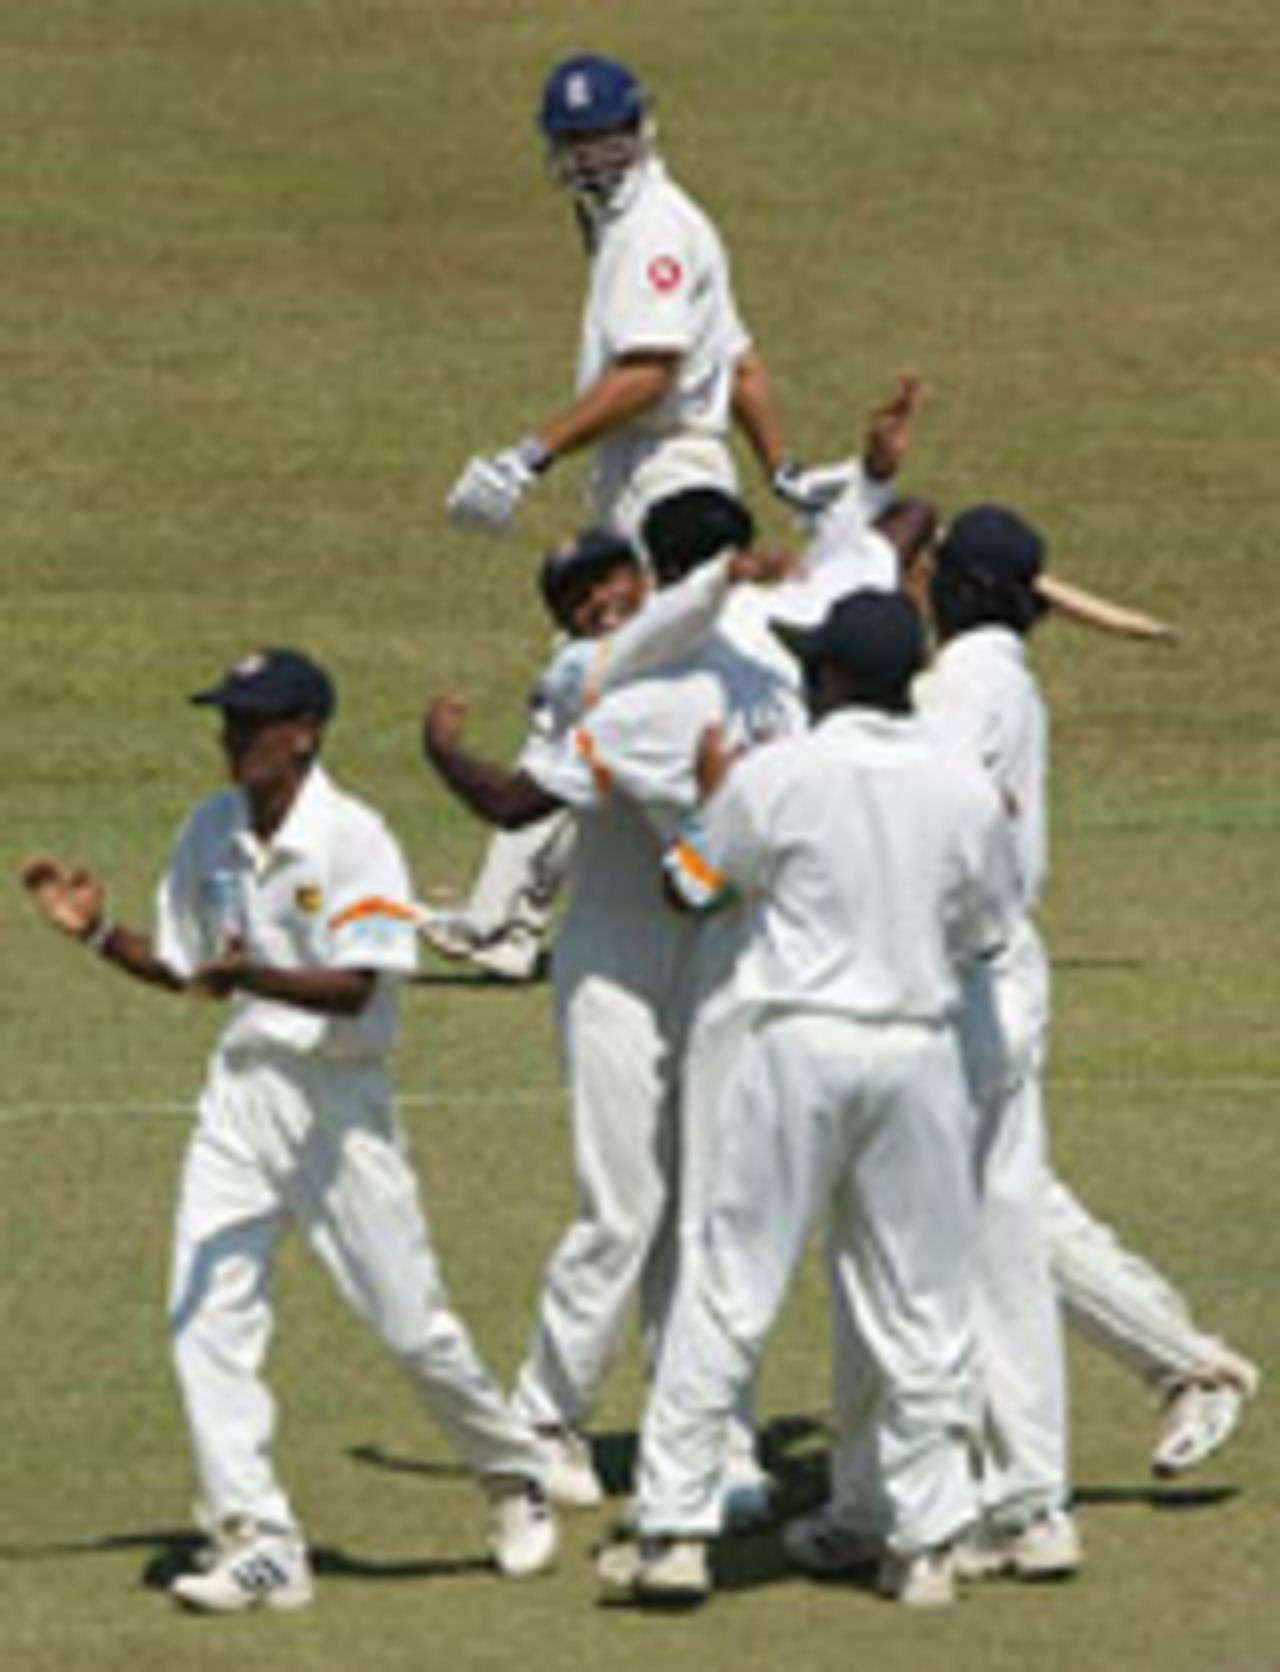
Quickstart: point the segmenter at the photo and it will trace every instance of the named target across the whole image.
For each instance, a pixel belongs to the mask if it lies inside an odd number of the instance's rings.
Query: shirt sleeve
[[[661,217],[629,239],[617,252],[611,269],[603,327],[605,346],[610,359],[645,349],[686,353],[697,338],[695,299],[697,277],[691,244],[673,217]]]
[[[194,820],[189,820],[178,835],[166,869],[156,889],[153,914],[153,938],[156,955],[175,975],[184,980],[192,976],[197,967],[215,955],[201,907],[201,878],[198,860],[198,839]]]
[[[688,657],[700,647],[714,629],[731,584],[726,561],[703,564],[678,583],[660,590],[630,619],[608,637],[598,641],[597,653],[587,668],[583,693],[584,707],[590,707],[608,691],[653,670]]]
[[[331,967],[342,969],[369,969],[409,974],[417,967],[417,922],[411,881],[399,846],[384,825],[375,821],[354,840],[343,841],[331,881],[328,926],[331,938]]]
[[[774,775],[764,758],[770,751],[767,744],[754,756],[737,762],[718,791],[706,802],[701,813],[701,860],[707,871],[706,885],[750,894],[761,891],[768,866],[766,790]]]

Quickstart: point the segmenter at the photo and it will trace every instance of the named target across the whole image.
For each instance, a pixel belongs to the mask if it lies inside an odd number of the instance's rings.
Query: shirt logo
[[[670,256],[659,256],[649,263],[647,275],[653,287],[661,293],[667,293],[678,287],[683,277],[683,270],[678,260]]]
[[[314,915],[321,909],[322,899],[321,892],[318,886],[307,884],[300,884],[295,891],[294,903],[297,910],[301,913],[308,915]]]

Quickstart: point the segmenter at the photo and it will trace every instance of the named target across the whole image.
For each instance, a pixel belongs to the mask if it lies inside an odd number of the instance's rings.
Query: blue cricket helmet
[[[637,77],[621,62],[598,55],[584,54],[565,59],[552,70],[544,85],[538,116],[538,126],[549,142],[570,134],[592,133],[640,125],[648,103]]]

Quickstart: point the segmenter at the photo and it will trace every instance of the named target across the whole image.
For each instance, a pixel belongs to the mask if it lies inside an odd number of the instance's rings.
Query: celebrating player
[[[398,846],[377,814],[336,787],[317,759],[336,698],[326,671],[298,651],[271,648],[245,659],[191,700],[222,711],[222,738],[233,786],[197,806],[179,840],[159,889],[155,940],[107,917],[102,886],[91,874],[47,858],[29,862],[23,877],[48,919],[123,973],[164,990],[230,1001],[230,1013],[213,1058],[187,1155],[177,1216],[170,1297],[170,1336],[195,1454],[209,1549],[198,1568],[173,1582],[172,1596],[190,1609],[218,1613],[303,1606],[313,1598],[312,1576],[298,1520],[270,1462],[274,1406],[260,1374],[272,1327],[271,1278],[276,1248],[290,1220],[296,1222],[352,1307],[372,1326],[490,1498],[492,1553],[501,1572],[517,1578],[546,1568],[555,1554],[556,1530],[541,1489],[542,1463],[532,1434],[510,1409],[449,1304],[390,1097],[386,1061],[395,1034],[397,985],[416,963],[410,884]]]

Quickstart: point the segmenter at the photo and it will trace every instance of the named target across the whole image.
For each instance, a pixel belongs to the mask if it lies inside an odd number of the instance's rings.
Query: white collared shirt
[[[833,1012],[863,1021],[943,1023],[959,1009],[960,972],[969,961],[1001,947],[1018,912],[1009,832],[990,783],[967,757],[954,759],[938,746],[916,719],[846,708],[829,715],[807,734],[765,746],[734,766],[726,783],[705,807],[700,850],[718,877],[743,893],[750,916],[749,939],[739,971],[739,994],[748,1004]]]
[[[238,788],[225,789],[198,805],[184,827],[157,892],[155,942],[158,956],[179,976],[189,978],[201,963],[218,956],[232,937],[243,942],[251,959],[278,968],[368,969],[380,972],[373,996],[357,1017],[327,1016],[249,994],[235,993],[219,1047],[226,1051],[265,1045],[341,1060],[381,1060],[395,1037],[397,978],[416,969],[417,951],[410,880],[399,846],[377,813],[339,789],[319,764],[311,768],[284,823],[267,843],[260,842],[249,825],[246,798]]]
[[[1043,889],[1047,871],[1047,810],[1048,720],[1046,707],[1030,668],[1025,640],[1010,628],[994,625],[963,632],[942,646],[931,668],[916,682],[916,702],[925,721],[950,750],[967,752],[983,766],[1000,794],[1016,843],[1024,909],[1032,911]]]
[[[619,212],[605,217],[598,226],[581,326],[577,371],[579,393],[594,384],[611,364],[631,352],[674,353],[679,362],[671,385],[658,402],[596,445],[592,468],[594,503],[612,506],[641,469],[652,472],[666,446],[695,438],[722,449],[729,430],[734,367],[751,342],[733,296],[728,258],[717,230],[702,209],[671,179],[661,161],[652,158],[640,167],[636,189]],[[726,449],[723,463],[707,478],[733,484],[733,465]]]

